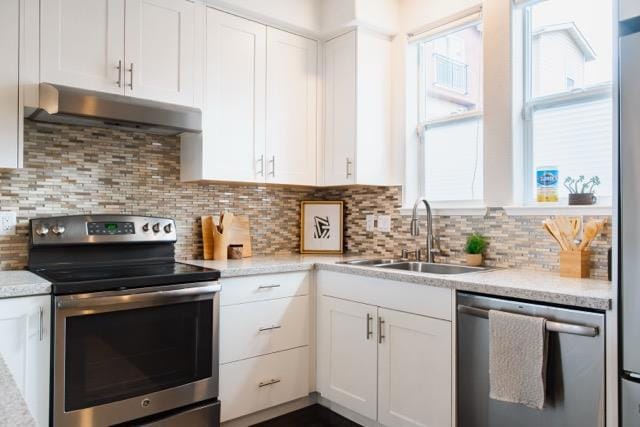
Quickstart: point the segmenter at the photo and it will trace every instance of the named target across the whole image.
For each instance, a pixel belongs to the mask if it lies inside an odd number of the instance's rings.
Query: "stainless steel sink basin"
[[[339,262],[339,264],[343,264],[359,266],[376,266],[389,264],[398,263],[403,260],[391,259],[357,259],[355,260],[351,260],[347,261]]]
[[[479,267],[473,267],[458,265],[429,263],[423,262],[398,262],[394,263],[390,263],[383,265],[376,265],[376,267],[398,270],[417,272],[439,274],[458,274],[487,271],[489,268]]]

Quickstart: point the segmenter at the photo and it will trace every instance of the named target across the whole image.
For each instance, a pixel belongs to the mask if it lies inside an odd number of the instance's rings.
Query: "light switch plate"
[[[16,234],[16,212],[8,212],[0,211],[0,236],[11,236]]]
[[[367,232],[371,232],[375,231],[375,227],[376,217],[375,215],[366,215],[366,230]]]
[[[377,221],[377,227],[379,231],[384,232],[390,232],[391,230],[391,217],[388,215],[379,215]]]

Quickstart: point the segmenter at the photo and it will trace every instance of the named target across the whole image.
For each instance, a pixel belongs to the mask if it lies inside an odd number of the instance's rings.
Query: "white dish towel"
[[[545,401],[545,386],[547,351],[547,343],[546,320],[543,318],[516,314],[493,310],[489,310],[490,342],[489,374],[490,378],[490,399],[521,404],[537,409],[542,409]]]

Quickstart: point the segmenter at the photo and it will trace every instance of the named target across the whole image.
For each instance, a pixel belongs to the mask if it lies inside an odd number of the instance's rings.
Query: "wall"
[[[409,217],[398,214],[402,199],[401,187],[360,187],[341,189],[284,188],[271,186],[187,183],[179,182],[179,139],[172,137],[160,137],[116,130],[36,123],[25,121],[25,168],[18,170],[0,170],[0,210],[17,211],[19,224],[17,236],[0,237],[0,270],[21,268],[26,265],[28,249],[28,219],[40,216],[98,213],[124,213],[175,217],[178,233],[177,256],[182,259],[200,258],[202,252],[200,216],[225,210],[250,215],[254,250],[257,255],[267,255],[297,253],[299,248],[299,205],[301,200],[345,200],[345,249],[352,254],[397,256],[403,247],[411,249],[424,244],[424,237],[412,238],[409,232]],[[487,216],[469,216],[435,217],[435,229],[442,251],[437,261],[460,263],[463,258],[461,250],[467,235],[473,231],[485,234],[491,241],[487,254],[487,264],[505,267],[519,267],[557,271],[557,247],[541,228],[542,217],[507,217],[502,209],[492,209]],[[610,226],[594,243],[593,270],[594,277],[606,277],[606,252],[611,240]],[[365,231],[366,214],[387,214],[392,216],[392,234]]]
[[[558,271],[558,245],[542,228],[543,216],[526,216],[508,217],[502,209],[493,208],[484,216],[434,216],[434,232],[438,239],[441,252],[436,258],[436,262],[453,263],[462,263],[464,259],[463,249],[467,236],[474,231],[487,236],[490,241],[486,255],[486,264],[490,266],[520,268],[548,271]],[[417,247],[426,247],[425,219],[421,218],[422,235],[414,239],[410,234],[410,217],[398,214],[402,201],[401,187],[356,187],[358,188],[325,190],[315,194],[320,199],[345,200],[345,232],[346,250],[352,254],[369,255],[374,253],[386,256],[397,257],[403,248],[413,250]],[[607,251],[611,244],[611,222],[610,217],[603,233],[592,244],[592,277],[607,279]],[[366,232],[366,214],[381,214],[392,215],[392,233]],[[591,218],[585,217],[585,221]]]
[[[179,163],[180,147],[178,138],[153,136],[139,133],[128,133],[116,130],[45,124],[25,121],[25,169],[0,171],[0,209],[17,212],[19,224],[17,236],[0,237],[0,269],[22,268],[26,264],[28,247],[28,218],[42,216],[99,213],[122,213],[176,217],[178,236],[177,253],[180,258],[201,258],[200,216],[225,210],[251,215],[254,251],[259,254],[291,253],[298,250],[299,232],[299,201],[309,197],[310,189],[256,186],[212,185],[193,183],[180,183],[179,178]]]

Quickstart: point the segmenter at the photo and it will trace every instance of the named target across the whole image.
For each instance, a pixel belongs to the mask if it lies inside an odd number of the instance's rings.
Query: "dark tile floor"
[[[339,415],[320,405],[316,404],[297,411],[281,416],[253,426],[254,427],[361,427],[361,426]]]

